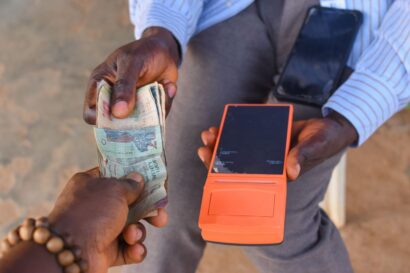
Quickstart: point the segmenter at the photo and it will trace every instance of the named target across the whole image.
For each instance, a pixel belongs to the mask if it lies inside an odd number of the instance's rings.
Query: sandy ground
[[[59,190],[74,171],[90,167],[96,164],[96,155],[90,128],[83,123],[81,116],[82,101],[87,78],[91,71],[109,52],[132,39],[132,29],[128,19],[126,1],[65,0],[45,1],[1,0],[0,5],[0,103],[0,235],[26,217],[46,214]],[[397,115],[384,126],[362,148],[350,151],[348,157],[347,226],[341,230],[357,273],[401,273],[409,271],[410,261],[410,111],[404,111]],[[198,270],[200,273],[223,272],[256,272],[255,268],[238,248],[209,245]]]

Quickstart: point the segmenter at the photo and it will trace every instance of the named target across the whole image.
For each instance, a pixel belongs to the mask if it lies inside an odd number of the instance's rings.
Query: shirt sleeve
[[[131,21],[135,27],[134,31],[136,39],[139,39],[145,29],[155,26],[165,28],[172,32],[172,33],[179,43],[183,52],[185,52],[188,42],[192,35],[194,34],[198,20],[202,12],[204,0],[129,0],[129,9]]]
[[[374,40],[371,44],[364,52],[356,65],[356,70],[351,76],[329,99],[322,109],[324,116],[328,115],[332,111],[336,111],[348,119],[357,131],[359,137],[357,145],[364,143],[376,130],[379,127],[394,114],[406,106],[410,101],[410,0],[396,0],[392,5],[384,18],[380,28]]]

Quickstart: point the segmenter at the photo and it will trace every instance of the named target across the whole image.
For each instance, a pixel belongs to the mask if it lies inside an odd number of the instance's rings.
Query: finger
[[[118,179],[118,182],[122,182],[115,184],[119,186],[121,191],[122,191],[123,196],[125,196],[128,205],[135,203],[138,199],[143,190],[144,186],[144,180],[143,176],[136,172],[128,174],[125,178]]]
[[[291,147],[295,146],[297,143],[297,139],[303,129],[306,125],[306,121],[297,121],[292,124],[291,139]]]
[[[208,147],[200,147],[197,152],[198,155],[201,160],[207,169],[209,169],[212,157],[212,150]]]
[[[97,83],[95,79],[91,78],[89,81],[85,97],[83,109],[83,118],[88,124],[95,125],[96,123],[96,96],[97,90],[96,92]]]
[[[212,132],[208,130],[209,131],[203,131],[201,134],[201,139],[205,146],[209,147],[212,151],[215,145],[216,141],[216,139],[217,135]]]
[[[122,233],[124,241],[129,245],[133,245],[139,242],[143,242],[145,239],[146,234],[146,230],[144,226],[140,223],[135,223],[137,224],[131,224],[125,227]]]
[[[165,209],[161,208],[159,208],[158,211],[158,215],[156,216],[146,218],[145,220],[152,225],[159,228],[162,227],[166,226],[168,222],[168,214]]]
[[[298,177],[300,173],[301,167],[298,160],[298,156],[297,155],[298,151],[296,148],[292,148],[288,155],[287,160],[286,168],[287,174],[288,179],[292,181],[296,180]]]
[[[126,54],[118,55],[117,62],[117,75],[116,80],[113,87],[113,91],[111,99],[111,110],[114,117],[121,118],[126,118],[133,110],[135,106],[136,100],[136,88],[138,79],[142,69],[143,63],[142,61],[136,61],[131,58]]]
[[[165,80],[161,82],[163,85],[167,95],[170,99],[173,99],[176,95],[177,91],[177,87],[175,83],[167,80]]]
[[[146,248],[143,244],[139,243],[130,246],[126,245],[127,246],[122,246],[120,250],[121,251],[114,262],[111,266],[116,266],[130,264],[139,263],[143,261],[146,256],[147,252]]]
[[[216,137],[218,135],[219,129],[219,128],[213,126],[208,129],[212,134],[214,134]]]
[[[137,244],[130,246],[126,246],[124,249],[124,260],[126,263],[127,264],[139,263],[143,261],[146,256],[147,250],[146,252],[146,248],[143,244],[137,243]]]
[[[325,142],[319,138],[311,138],[307,140],[300,142],[292,148],[288,155],[287,168],[287,172],[289,180],[295,180],[314,163],[318,163],[325,153],[322,148]]]
[[[104,62],[95,68],[92,73],[89,79],[86,92],[83,110],[83,117],[86,122],[95,126],[96,122],[96,114],[97,92],[97,87],[98,83],[103,79],[109,83],[112,83],[114,79],[114,71],[109,65]]]
[[[167,117],[169,113],[172,105],[173,100],[176,94],[177,90],[176,84],[173,82],[171,82],[166,80],[161,82],[162,86],[163,85],[165,91],[165,95],[166,99],[165,104],[166,115]]]

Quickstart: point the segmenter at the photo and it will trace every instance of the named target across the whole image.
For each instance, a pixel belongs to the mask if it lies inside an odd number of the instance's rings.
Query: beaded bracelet
[[[62,267],[65,273],[85,273],[88,268],[87,264],[81,257],[81,251],[79,247],[72,244],[72,241],[69,235],[60,236],[49,226],[47,217],[42,217],[35,220],[31,218],[26,219],[20,226],[8,233],[7,237],[1,242],[0,249],[1,250],[0,257],[7,251],[22,241],[32,241],[40,245],[44,245],[48,252],[55,255],[59,265]]]

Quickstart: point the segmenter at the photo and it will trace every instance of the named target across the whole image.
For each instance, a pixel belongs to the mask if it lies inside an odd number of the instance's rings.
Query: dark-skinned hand
[[[119,48],[109,55],[106,60],[95,68],[90,77],[88,84],[85,98],[83,115],[86,122],[94,125],[96,121],[96,92],[97,83],[103,79],[113,86],[113,91],[111,99],[111,112],[114,117],[119,118],[125,118],[133,111],[136,101],[135,89],[155,81],[161,83],[164,87],[167,97],[166,104],[167,114],[171,106],[172,100],[176,93],[177,69],[177,64],[179,60],[179,55],[178,44],[170,32],[164,28],[156,27],[151,27],[144,31],[141,39],[134,41]]]
[[[147,252],[143,242],[145,238],[145,227],[139,222],[125,226],[130,205],[137,202],[144,186],[143,177],[137,173],[132,173],[123,179],[107,178],[101,178],[97,167],[88,171],[75,174],[66,185],[62,192],[59,196],[52,211],[49,216],[49,220],[53,227],[60,232],[70,234],[75,244],[80,246],[84,257],[89,263],[89,272],[100,273],[106,273],[109,266],[138,263],[143,260]],[[146,220],[153,225],[159,227],[164,226],[167,222],[167,214],[162,208],[157,215]]]
[[[291,148],[287,160],[287,175],[290,180],[296,180],[300,175],[319,164],[325,160],[335,155],[346,148],[357,140],[357,133],[353,126],[340,114],[333,112],[329,116],[322,118],[312,119],[294,122],[292,130],[291,143]],[[198,149],[198,155],[208,169],[209,167],[216,140],[218,133],[218,128],[212,127],[201,133],[201,138],[204,145]]]

